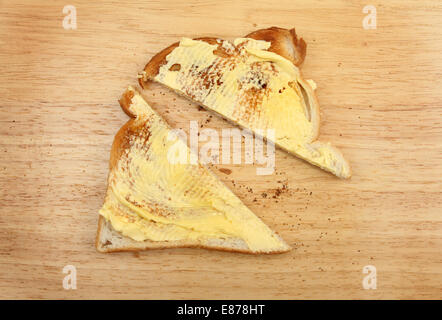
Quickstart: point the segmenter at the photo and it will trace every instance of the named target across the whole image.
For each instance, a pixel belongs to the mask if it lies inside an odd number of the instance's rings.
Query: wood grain
[[[377,9],[377,30],[362,29],[364,1],[279,1],[277,6],[270,1],[176,1],[104,2],[76,1],[78,30],[64,30],[62,9],[68,3],[61,1],[4,1],[0,3],[0,235],[0,298],[160,298],[272,298],[282,299],[305,298],[381,299],[392,298],[442,298],[442,88],[442,7],[440,1],[370,1]],[[191,249],[174,249],[139,253],[99,254],[94,249],[97,216],[105,192],[110,146],[114,135],[127,118],[116,101],[127,85],[136,85],[136,75],[152,55],[181,37],[214,36],[231,39],[271,25],[289,28],[294,26],[308,44],[304,75],[317,81],[322,114],[321,139],[331,141],[342,150],[352,164],[353,176],[349,181],[340,180],[280,151],[276,152],[276,174],[257,177],[254,165],[215,165],[213,170],[251,209],[295,248],[291,253],[271,256],[255,256]],[[188,128],[190,120],[197,120],[207,128],[221,129],[230,125],[157,85],[153,85],[142,93],[173,127]],[[62,268],[70,263],[77,267],[77,290],[64,290]],[[377,269],[377,290],[364,290],[362,267],[373,264]],[[274,198],[276,190],[286,183],[289,190]],[[232,174],[221,173],[220,168],[232,169]]]

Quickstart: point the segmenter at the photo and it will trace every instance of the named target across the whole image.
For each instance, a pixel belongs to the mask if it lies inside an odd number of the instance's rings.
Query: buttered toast
[[[100,214],[96,243],[97,250],[106,252],[179,247],[195,247],[249,253],[280,253],[290,250],[289,246],[242,203],[209,169],[202,165],[175,161],[173,157],[176,151],[183,153],[187,158],[192,152],[167,124],[147,103],[135,89],[129,87],[120,100],[121,107],[131,118],[118,132],[112,145],[107,193]]]
[[[232,42],[215,38],[183,38],[154,56],[139,75],[139,83],[143,88],[151,81],[156,81],[242,127],[251,130],[256,134],[261,134],[281,148],[341,178],[349,178],[351,174],[350,166],[339,150],[329,144],[317,140],[319,132],[319,106],[314,92],[316,86],[313,81],[305,81],[299,69],[305,57],[306,51],[306,43],[302,38],[298,38],[294,29],[290,30],[274,27],[250,33],[243,38],[237,38]],[[275,133],[274,140],[266,135],[269,129],[273,129]]]

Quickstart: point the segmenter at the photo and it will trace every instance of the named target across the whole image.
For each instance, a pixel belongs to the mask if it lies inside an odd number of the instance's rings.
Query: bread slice
[[[139,75],[139,83],[143,88],[151,81],[156,81],[236,124],[268,139],[284,150],[342,178],[349,178],[351,174],[350,166],[340,151],[329,144],[318,141],[319,127],[319,105],[314,91],[316,86],[312,80],[305,81],[298,67],[302,64],[306,53],[306,43],[302,38],[298,38],[294,29],[290,30],[273,27],[250,33],[244,38],[239,38],[231,42],[215,38],[201,38],[193,39],[185,38],[163,50],[154,56]],[[274,130],[274,138],[268,133],[268,129]]]
[[[153,111],[137,91],[129,87],[120,100],[123,110],[132,118],[119,130],[112,145],[107,193],[100,214],[96,243],[97,251],[106,252],[181,247],[193,247],[250,253],[278,253],[287,251],[291,248],[243,204],[210,170],[197,162],[190,162],[193,154],[187,146],[157,113]]]

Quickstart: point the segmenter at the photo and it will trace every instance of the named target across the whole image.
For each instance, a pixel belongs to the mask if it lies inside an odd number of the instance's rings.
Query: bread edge
[[[161,249],[184,248],[196,248],[210,250],[214,250],[235,253],[239,253],[256,255],[263,254],[278,254],[285,253],[291,250],[290,246],[285,250],[263,251],[252,251],[245,247],[241,248],[235,247],[231,244],[222,246],[209,245],[205,245],[196,240],[166,241],[158,241],[158,242],[147,240],[139,242],[137,244],[145,244],[142,246],[138,246],[132,245],[107,248],[104,241],[110,240],[104,238],[104,232],[118,233],[124,240],[131,242],[137,242],[123,235],[122,235],[111,226],[111,225],[103,216],[99,215],[98,226],[95,243],[96,250],[101,253],[124,252],[128,252],[143,251]],[[230,241],[224,240],[228,243]],[[115,238],[111,238],[115,241]]]

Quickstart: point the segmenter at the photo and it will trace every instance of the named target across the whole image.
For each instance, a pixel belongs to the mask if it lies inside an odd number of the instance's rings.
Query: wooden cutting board
[[[347,298],[431,298],[442,298],[442,57],[442,4],[435,1],[369,1],[377,10],[377,29],[363,29],[364,1],[242,1],[206,1],[141,1],[137,3],[76,1],[77,30],[65,30],[62,26],[64,1],[1,1],[0,10],[0,298],[233,298]],[[183,37],[215,36],[230,39],[273,25],[295,29],[308,43],[307,57],[303,69],[304,77],[316,80],[322,113],[321,139],[331,141],[343,151],[353,167],[353,177],[349,181],[340,180],[281,151],[276,151],[276,170],[273,175],[257,176],[254,165],[212,165],[213,170],[249,207],[295,249],[280,255],[258,256],[192,249],[175,249],[136,253],[102,254],[96,252],[94,244],[98,214],[105,192],[110,146],[116,132],[128,119],[116,101],[127,85],[136,85],[136,75],[156,52]],[[218,131],[231,125],[157,85],[153,85],[142,93],[151,104],[171,125],[188,131],[191,119]],[[63,267],[73,265],[77,272],[77,290],[63,289]],[[364,265],[376,267],[376,289],[363,289]]]

